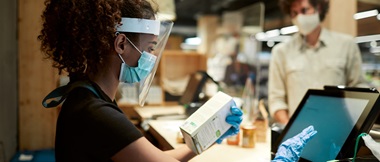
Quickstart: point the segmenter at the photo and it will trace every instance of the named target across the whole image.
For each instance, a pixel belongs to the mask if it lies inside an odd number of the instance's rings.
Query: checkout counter
[[[348,134],[353,126],[361,129],[357,131],[366,131],[373,120],[380,110],[371,108],[380,106],[380,94],[372,92],[363,92],[356,90],[346,89],[342,90],[330,89],[324,90],[309,90],[296,112],[292,117],[291,121],[297,121],[284,129],[285,135],[281,138],[285,140],[297,133],[311,124],[319,131],[318,137],[315,137],[308,145],[310,150],[303,150],[303,154],[308,151],[310,156],[322,156],[326,158],[323,161],[334,159],[335,155],[324,155],[326,149],[319,149],[322,153],[316,153],[314,148],[321,148],[320,145],[327,146],[331,145],[330,139],[345,143],[345,139],[348,139],[345,145],[339,150],[345,154],[341,157],[349,157],[353,148],[353,139],[358,132],[352,132]],[[173,149],[185,145],[184,143],[178,142],[177,138],[181,135],[179,127],[184,122],[187,117],[185,109],[182,105],[168,106],[159,105],[161,106],[152,106],[136,107],[130,108],[136,116],[131,118],[136,120],[136,126],[140,128],[150,138],[154,140],[153,144],[163,151]],[[216,144],[198,156],[197,156],[190,161],[222,161],[230,162],[232,161],[267,162],[271,160],[271,151],[278,149],[272,148],[271,141],[271,134],[270,129],[267,129],[266,142],[261,143],[257,142],[254,148],[243,148],[240,140],[240,145],[228,145],[226,141],[221,144]],[[184,104],[199,100],[198,96],[200,88],[204,85],[208,77],[202,73],[196,73],[201,77],[191,77],[190,83],[185,92],[179,103]],[[358,155],[369,155],[368,150],[363,149],[359,149]],[[358,123],[352,123],[353,115]],[[281,143],[279,139],[275,141],[276,146]],[[342,112],[350,112],[350,114],[342,115]],[[335,132],[333,138],[330,132]],[[319,114],[314,111],[318,109]],[[338,117],[340,122],[336,122]],[[342,125],[342,121],[347,124]],[[322,161],[320,160],[311,160],[314,161]],[[345,129],[341,128],[345,125]],[[342,136],[350,136],[345,138]],[[120,105],[121,109],[124,106]],[[335,115],[332,117],[328,115]],[[369,133],[373,134],[373,131]],[[324,126],[329,125],[329,127]]]
[[[136,114],[137,120],[143,131],[145,131],[151,135],[157,142],[157,147],[163,150],[169,150],[186,145],[183,143],[179,143],[177,140],[180,134],[179,126],[185,121],[186,117],[183,106],[176,105],[178,106],[151,106],[139,107],[133,108]],[[203,162],[208,161],[229,162],[233,161],[244,162],[266,162],[270,161],[270,131],[268,128],[267,133],[267,138],[266,142],[261,143],[257,142],[254,148],[244,148],[240,145],[228,145],[226,140],[221,144],[216,144],[211,147],[206,151],[190,160],[192,162]]]

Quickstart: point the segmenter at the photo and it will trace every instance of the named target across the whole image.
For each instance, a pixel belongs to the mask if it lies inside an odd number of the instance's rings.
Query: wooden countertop
[[[148,107],[135,108],[135,110],[141,119],[143,121],[147,122],[149,126],[148,130],[157,140],[160,144],[162,148],[160,149],[166,150],[176,148],[185,145],[184,143],[178,143],[176,139],[180,131],[179,127],[185,120],[175,120],[169,119],[153,120],[152,117],[158,114],[160,115],[169,114],[183,114],[185,109],[181,106],[146,106]],[[190,162],[207,162],[211,161],[226,162],[266,162],[270,161],[270,129],[268,129],[267,134],[267,139],[265,143],[260,143],[256,142],[255,148],[245,148],[241,147],[241,140],[240,145],[236,146],[232,145],[227,145],[226,140],[221,144],[216,144],[201,154],[197,156],[190,160]]]
[[[216,144],[201,154],[190,160],[190,162],[206,162],[210,161],[227,162],[266,162],[270,161],[270,132],[268,129],[267,136],[267,142],[261,143],[256,142],[255,148],[245,148],[241,147],[241,142],[239,146],[227,145],[226,140],[221,144]],[[167,149],[171,149],[186,145],[182,143],[177,143],[177,135],[179,131],[179,127],[185,120],[149,120],[150,129],[149,130],[152,134],[160,143],[163,147]]]

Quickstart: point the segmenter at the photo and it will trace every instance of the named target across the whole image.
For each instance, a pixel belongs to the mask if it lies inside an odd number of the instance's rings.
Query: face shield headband
[[[136,102],[141,106],[143,106],[148,95],[148,93],[158,67],[158,65],[162,55],[162,53],[166,44],[172,28],[174,22],[168,21],[162,21],[147,19],[132,18],[122,17],[121,24],[116,27],[116,31],[120,33],[122,32],[129,33],[135,33],[139,34],[140,39],[135,39],[141,41],[137,43],[133,42],[140,51],[146,51],[153,54],[157,57],[153,67],[149,74],[145,78],[141,78],[141,81],[136,83],[128,83],[124,86],[131,86],[136,88],[137,93]],[[148,45],[146,42],[154,42],[154,52],[149,52],[149,50],[146,50]],[[127,89],[132,89],[131,87]]]

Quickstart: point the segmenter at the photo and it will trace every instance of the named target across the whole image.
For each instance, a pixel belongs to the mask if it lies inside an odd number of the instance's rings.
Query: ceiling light
[[[376,10],[371,10],[363,12],[361,12],[354,14],[353,18],[357,20],[370,17],[375,16],[377,16],[379,14],[378,10],[374,9]]]
[[[298,27],[296,26],[287,26],[289,27],[285,27],[280,29],[280,33],[283,35],[291,34],[297,32],[298,32]]]
[[[380,34],[374,34],[376,35],[361,36],[356,37],[356,41],[357,43],[361,43],[375,41],[380,40]]]
[[[191,37],[193,38],[189,38],[185,39],[185,43],[191,45],[200,45],[201,43],[201,39],[198,37]]]
[[[377,17],[378,20],[380,20],[380,14],[378,14]]]
[[[375,41],[371,41],[370,44],[371,47],[377,47],[377,42]]]
[[[275,44],[275,42],[271,40],[270,39],[267,43],[268,48],[269,47],[273,47]]]
[[[265,32],[267,38],[276,37],[276,36],[280,36],[280,30],[279,29],[275,29],[273,30],[272,30]]]
[[[266,34],[264,32],[260,32],[256,34],[255,37],[256,39],[260,41],[264,41],[266,38]]]

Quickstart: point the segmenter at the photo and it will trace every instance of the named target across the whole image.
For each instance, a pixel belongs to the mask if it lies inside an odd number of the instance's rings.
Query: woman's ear
[[[125,52],[126,48],[126,36],[123,34],[121,34],[117,32],[116,35],[116,37],[114,43],[114,48],[116,52],[117,53],[121,54]]]

